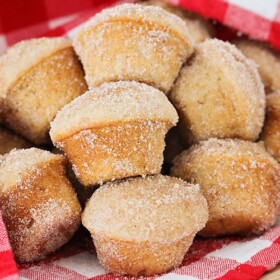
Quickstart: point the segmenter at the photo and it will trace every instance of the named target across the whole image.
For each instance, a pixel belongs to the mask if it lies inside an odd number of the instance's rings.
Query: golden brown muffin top
[[[160,175],[143,178],[139,177],[117,182],[109,183],[99,188],[93,195],[87,204],[82,219],[83,223],[92,234],[104,235],[108,238],[114,238],[127,241],[171,243],[177,241],[186,236],[194,234],[204,226],[208,218],[208,208],[205,198],[201,195],[199,186],[190,184],[178,178]]]
[[[99,87],[90,90],[63,107],[58,113],[51,125],[50,135],[53,142],[58,141],[81,130],[114,122],[123,122],[135,120],[153,120],[164,121],[169,123],[175,125],[178,119],[176,111],[163,92],[146,84],[135,82],[121,81],[119,82],[106,83]]]
[[[168,31],[175,32],[176,35],[181,38],[185,41],[188,46],[192,40],[185,22],[180,18],[174,14],[170,13],[159,7],[153,6],[145,6],[137,4],[121,4],[123,5],[118,5],[112,8],[105,9],[96,15],[85,24],[81,30],[77,35],[74,40],[74,46],[79,49],[80,45],[78,41],[82,33],[86,32],[98,25],[103,23],[120,20],[135,21],[140,21],[143,25],[146,24],[149,26],[160,26],[163,30]],[[165,32],[160,33],[155,27],[156,36],[165,36]],[[104,27],[108,29],[108,26]]]
[[[230,158],[247,157],[251,163],[251,167],[256,167],[260,163],[256,162],[261,159],[271,163],[278,166],[277,161],[271,157],[265,149],[262,144],[244,140],[236,139],[220,139],[213,138],[201,142],[184,151],[173,160],[174,166],[184,165],[193,160],[201,160],[199,159],[205,156],[208,157],[214,156],[215,157],[221,156]]]
[[[178,16],[183,20],[184,20],[188,27],[190,34],[193,39],[194,43],[198,43],[203,41],[212,37],[214,37],[215,33],[214,28],[211,23],[207,21],[207,19],[193,12],[188,11],[176,5],[167,2],[163,0],[151,0],[147,1],[139,2],[143,5],[147,5],[158,6],[169,12],[174,14]]]
[[[245,38],[240,38],[236,40],[235,39],[234,43],[241,52],[247,57],[251,59],[258,65],[258,69],[264,83],[266,87],[266,92],[269,93],[277,89],[280,89],[280,52],[272,48],[268,45],[264,43]]]
[[[29,175],[33,174],[33,172],[41,172],[39,166],[46,165],[55,160],[64,161],[64,156],[60,155],[56,155],[46,151],[35,148],[31,148],[29,149],[13,149],[10,153],[0,156],[0,192],[8,191],[12,187],[19,183]]]
[[[0,58],[0,97],[5,98],[5,97],[10,86],[27,71],[42,60],[60,50],[71,46],[70,40],[60,37],[62,38],[42,38],[25,40],[18,43],[8,49]]]
[[[171,99],[175,102],[177,107],[184,109],[191,98],[196,98],[201,93],[197,90],[201,78],[205,79],[205,83],[209,83],[208,89],[212,88],[211,80],[216,84],[221,85],[220,91],[227,102],[227,99],[236,112],[242,108],[248,113],[246,119],[243,124],[243,128],[247,135],[252,135],[262,127],[264,121],[265,101],[265,97],[264,86],[262,82],[256,66],[254,62],[248,59],[232,44],[216,39],[210,39],[198,44],[193,57],[193,65],[191,60],[182,70],[175,86],[171,94]],[[205,115],[204,124],[204,128],[208,135],[213,133],[211,125],[207,126],[208,119]],[[196,69],[198,75],[189,78],[189,69]],[[192,85],[195,89],[189,95],[184,89],[184,87],[190,89]],[[224,107],[223,99],[217,100],[218,107]],[[202,77],[199,72],[202,66],[207,74]],[[214,75],[215,79],[211,79],[207,80],[207,75]],[[220,81],[225,81],[228,88],[221,87],[225,84]],[[212,93],[205,90],[206,96]],[[201,115],[199,110],[193,114]],[[254,116],[254,121],[251,120]]]
[[[233,216],[238,217],[239,213],[244,213],[240,216],[245,218],[248,213],[254,221],[256,217],[262,220],[261,224],[256,223],[254,227],[253,232],[257,234],[271,226],[275,221],[275,215],[278,215],[280,208],[280,195],[279,191],[280,183],[280,166],[276,160],[266,151],[261,143],[257,143],[236,139],[215,139],[213,138],[193,146],[176,157],[171,168],[171,174],[182,178],[191,182],[200,183],[202,191],[209,203],[210,221],[214,216],[218,217]]]
[[[255,96],[255,99],[262,99],[259,101],[263,103],[264,95],[264,86],[262,82],[255,63],[247,58],[232,44],[216,39],[209,39],[199,45],[196,51],[201,60],[206,59],[211,55],[213,59],[209,61],[209,67],[215,65],[218,67],[224,68],[225,78],[231,79],[235,82],[243,86],[243,90],[249,94]],[[249,92],[249,87],[247,87],[247,83],[253,84],[255,91],[253,92]],[[251,79],[248,82],[248,77]],[[244,75],[245,72],[248,75]]]

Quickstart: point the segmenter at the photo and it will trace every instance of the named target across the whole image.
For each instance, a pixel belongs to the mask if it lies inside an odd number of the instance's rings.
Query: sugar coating
[[[266,117],[263,128],[260,138],[263,142],[264,140],[264,145],[268,152],[279,162],[280,162],[280,124],[279,120],[280,114],[280,90],[278,90],[271,93],[266,96]]]
[[[65,169],[66,161],[64,157],[60,155],[53,155],[50,153],[33,148],[28,150],[15,150],[3,157],[0,166],[1,176],[4,171],[9,180],[3,180],[5,185],[0,184],[0,201],[3,218],[7,228],[12,248],[17,261],[24,262],[41,259],[50,253],[56,250],[70,239],[79,226],[80,220],[81,209],[75,193],[70,183],[66,178]]]
[[[193,43],[189,34],[187,25],[178,17],[169,13],[158,7],[145,7],[141,5],[133,4],[124,4],[110,9],[104,10],[89,21],[76,36],[73,43],[75,50],[80,57],[85,70],[87,83],[91,87],[100,86],[102,83],[122,80],[142,82],[153,86],[161,90],[166,93],[170,90],[175,80],[182,65],[191,54],[193,49]]]
[[[234,157],[246,157],[250,159],[251,163],[251,167],[256,166],[262,163],[257,163],[258,158],[263,158],[268,162],[278,167],[277,161],[270,156],[265,149],[261,144],[254,143],[247,141],[236,139],[218,139],[212,138],[206,141],[202,141],[198,144],[194,145],[190,148],[182,152],[179,156],[175,158],[174,164],[177,165],[180,161],[183,165],[187,163],[191,160],[202,155],[204,155],[208,157],[222,155],[229,158]],[[235,175],[238,176],[238,174]]]
[[[47,151],[45,151],[35,148],[31,148],[29,149],[13,149],[10,153],[0,156],[0,192],[9,191],[10,187],[14,187],[16,183],[20,183],[27,175],[33,171],[36,172],[36,169],[39,173],[41,171],[37,169],[38,165],[44,164],[47,165],[50,161],[58,160],[62,161],[64,157],[61,155],[55,155]]]
[[[170,97],[172,102],[182,114],[182,123],[186,120],[188,128],[190,132],[188,136],[195,142],[213,137],[222,138],[240,138],[248,140],[255,140],[258,136],[260,132],[264,121],[265,109],[265,96],[263,83],[262,83],[255,64],[251,61],[245,58],[239,50],[232,44],[215,39],[211,39],[204,42],[197,46],[195,53],[192,59],[182,70]]]
[[[107,83],[97,88],[92,89],[63,107],[58,113],[51,125],[50,136],[54,143],[81,130],[89,128],[119,121],[123,122],[135,120],[156,120],[165,121],[174,125],[176,124],[178,117],[175,109],[164,94],[158,90],[145,84],[134,82],[121,81],[113,83]]]
[[[199,186],[189,184],[177,178],[159,175],[154,176],[133,178],[117,182],[109,183],[99,188],[93,195],[87,204],[83,214],[82,221],[84,225],[93,235],[101,235],[105,238],[133,242],[159,242],[163,244],[169,244],[190,235],[194,234],[203,227],[207,220],[208,216],[208,211],[205,198],[201,195]]]
[[[80,32],[85,32],[101,23],[118,20],[123,18],[130,19],[136,21],[142,21],[148,23],[154,24],[155,23],[174,31],[188,43],[192,41],[192,40],[188,31],[188,28],[183,20],[171,13],[167,12],[163,9],[159,7],[153,6],[145,6],[137,4],[130,4],[126,4],[118,5],[112,8],[104,9],[85,24],[84,29]],[[80,46],[76,40],[74,40],[74,47],[79,50]],[[79,37],[79,34],[76,36]]]
[[[0,57],[0,97],[5,98],[8,90],[10,86],[12,86],[15,81],[22,76],[24,72],[28,70],[42,60],[47,57],[60,50],[71,47],[71,41],[63,38],[40,38],[36,39],[25,40],[18,43],[8,49],[7,52]]]
[[[30,258],[35,259],[41,259],[46,255],[56,250],[61,246],[66,243],[77,229],[80,223],[80,217],[81,209],[77,207],[75,209],[72,202],[71,206],[67,202],[60,198],[51,198],[46,201],[43,201],[29,210],[29,218],[22,217],[21,219],[17,218],[15,220],[18,224],[16,228],[9,230],[9,237],[13,242],[12,244],[14,253],[20,262],[30,261]],[[12,196],[6,205],[2,206],[3,215],[5,215],[7,205],[10,208],[13,206],[13,200],[18,199],[16,196],[21,196],[25,194],[19,191]],[[7,219],[14,219],[8,216]]]
[[[280,89],[280,52],[271,48],[267,45],[263,43],[243,38],[241,38],[233,42],[239,48],[243,54],[247,57],[251,59],[258,65],[258,69],[260,74],[262,78],[263,83],[265,84],[267,93],[271,92],[277,89]]]
[[[231,226],[225,223],[227,218],[238,219],[238,216],[245,217],[255,223],[250,232],[246,232],[258,234],[272,226],[280,212],[280,166],[275,159],[269,155],[261,144],[254,143],[247,141],[235,139],[210,139],[193,146],[176,157],[171,168],[171,174],[193,183],[199,183],[204,194],[209,204],[209,223],[215,219],[225,219],[224,224],[224,228]],[[240,225],[236,225],[237,231]]]
[[[72,47],[58,51],[45,59],[24,73],[22,75],[9,90],[9,93],[6,98],[3,108],[3,113],[5,122],[8,126],[34,143],[38,145],[46,144],[49,140],[48,134],[50,127],[50,123],[54,118],[58,110],[63,106],[87,90],[83,72]]]
[[[77,133],[63,141],[57,143],[57,146],[61,148],[66,154],[73,167],[74,172],[83,185],[101,184],[105,181],[145,174],[156,174],[160,173],[161,167],[163,161],[164,137],[169,126],[165,122],[146,120],[137,121],[122,122],[84,130]]]
[[[166,2],[161,0],[151,0],[147,1],[141,2],[142,5],[149,5],[158,6],[169,12],[174,14],[178,16],[182,19],[183,19],[187,26],[194,43],[198,43],[210,38],[214,36],[214,31],[213,27],[209,21],[208,23],[207,19],[206,19],[199,15],[185,10],[182,8]]]

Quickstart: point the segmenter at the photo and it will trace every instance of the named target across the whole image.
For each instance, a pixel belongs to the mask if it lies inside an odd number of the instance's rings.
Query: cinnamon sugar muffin
[[[20,149],[21,148],[29,148],[32,146],[31,143],[30,143],[18,135],[1,126],[0,127],[0,154],[4,154],[9,152],[13,149],[16,148]]]
[[[211,139],[200,143],[181,153],[174,161],[174,165],[171,170],[171,174],[187,181],[200,184],[202,191],[208,202],[209,208],[209,220],[204,228],[199,234],[203,236],[220,236],[234,234],[244,235],[255,234],[259,234],[268,229],[275,224],[276,220],[280,213],[280,165],[265,150],[261,145],[247,141],[228,139],[226,140]]]
[[[182,65],[192,52],[192,40],[189,34],[186,24],[178,17],[158,7],[152,6],[146,6],[135,4],[123,4],[109,9],[105,9],[94,17],[82,28],[74,39],[74,47],[77,53],[80,57],[85,70],[87,83],[91,87],[100,86],[102,83],[123,80],[142,82],[153,86],[167,93],[172,86],[174,81],[177,76]]]
[[[256,140],[258,137],[264,122],[265,108],[265,97],[264,88],[255,65],[244,57],[241,52],[237,50],[235,46],[225,42],[216,39],[212,39],[204,42],[197,46],[194,56],[182,69],[170,96],[172,102],[179,112],[181,136],[184,140],[186,145],[190,144],[213,137],[218,138],[240,138],[246,140]]]
[[[235,39],[234,43],[241,52],[247,57],[251,59],[258,65],[258,69],[266,89],[266,92],[269,93],[278,89],[280,89],[280,52],[273,49],[269,46],[264,43],[244,38],[240,38],[236,40]]]
[[[0,96],[1,118],[6,125],[32,142],[39,145],[48,143],[49,139],[48,135],[49,125],[60,108],[87,90],[87,86],[84,79],[84,73],[69,40],[62,38],[41,38],[22,41],[11,47],[5,54],[0,57]]]
[[[263,142],[264,140],[264,145],[268,152],[279,162],[280,162],[280,90],[278,90],[266,96],[266,116],[262,133],[260,138]]]
[[[178,117],[175,109],[162,92],[148,85],[135,82],[124,82],[108,83],[98,88],[94,88],[76,99],[64,107],[57,115],[51,125],[50,135],[54,145],[63,150],[69,159],[76,175],[80,182],[85,186],[94,185],[109,180],[139,175],[159,173],[163,160],[164,138],[167,131],[176,124]]]
[[[173,5],[162,0],[150,0],[141,2],[139,2],[143,5],[147,5],[158,6],[169,12],[174,14],[178,16],[185,22],[187,26],[192,39],[193,39],[194,43],[199,43],[211,38],[214,37],[215,32],[213,27],[211,23],[201,16],[195,13],[187,11],[182,8],[178,6]]]
[[[208,217],[208,210],[206,201],[200,192],[198,185],[189,184],[179,179],[160,175],[144,177],[140,177],[107,184],[99,188],[93,195],[87,204],[82,216],[82,223],[91,233],[100,262],[108,272],[112,272],[118,275],[149,276],[166,272],[180,265],[197,232],[204,227]]]
[[[10,153],[0,157],[0,204],[4,222],[7,228],[10,242],[17,262],[27,262],[41,259],[58,249],[70,239],[78,228],[80,224],[81,209],[75,193],[65,174],[66,159],[61,155],[55,155],[48,152],[34,148],[29,149],[13,150]]]

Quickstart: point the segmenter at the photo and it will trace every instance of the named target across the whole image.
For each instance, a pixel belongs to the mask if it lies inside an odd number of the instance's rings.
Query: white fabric
[[[259,15],[265,18],[272,20],[274,19],[276,15],[278,10],[277,8],[280,3],[280,1],[278,0],[271,0],[267,1],[263,0],[228,0],[228,2],[237,6],[245,9],[251,11],[249,12],[254,12]]]
[[[74,271],[84,276],[89,277],[93,277],[99,275],[105,274],[106,273],[103,267],[102,267],[97,259],[96,255],[94,255],[88,252],[82,252],[82,253],[66,258],[64,258],[54,262],[54,264]]]
[[[258,252],[265,248],[269,247],[272,243],[271,241],[258,239],[256,239],[246,242],[234,242],[230,244],[207,255],[206,256],[207,258],[214,257],[219,257],[219,258],[235,260],[240,263],[245,262],[251,259],[251,257],[255,255]]]

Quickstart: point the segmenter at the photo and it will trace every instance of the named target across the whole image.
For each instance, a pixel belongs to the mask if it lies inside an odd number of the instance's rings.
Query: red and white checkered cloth
[[[20,40],[33,37],[48,36],[73,35],[73,29],[88,19],[103,8],[122,1],[110,0],[81,0],[28,0],[24,1],[20,0],[11,0],[7,1],[0,1],[0,54],[9,46]],[[255,39],[267,42],[276,48],[280,49],[280,0],[177,0],[165,0],[171,3],[178,5],[192,11],[198,12],[208,18],[214,19],[247,35]],[[122,2],[130,2],[128,0]]]
[[[172,2],[178,2],[182,7],[199,13],[209,18],[214,19],[247,35],[254,39],[268,42],[276,48],[280,49],[280,0],[204,0],[192,1],[188,0],[176,1],[176,0]]]
[[[14,280],[18,279],[18,270],[16,266],[8,239],[8,236],[2,219],[1,212],[0,210],[0,279]]]
[[[236,238],[204,239],[196,239],[189,251],[185,256],[184,260],[181,266],[164,275],[141,279],[156,279],[165,280],[169,279],[176,280],[199,280],[197,279],[212,280],[216,279],[223,280],[250,280],[259,279],[262,274],[267,271],[272,269],[280,260],[280,224],[258,238]],[[96,255],[91,246],[84,245],[91,242],[90,238],[78,236],[75,241],[68,245],[53,256],[37,264],[30,267],[20,267],[20,273],[21,279],[28,279],[32,280],[43,279],[49,279],[66,280],[71,279],[80,280],[84,280],[88,279],[93,280],[111,280],[116,279],[113,275],[107,274],[97,260]],[[136,278],[118,277],[119,280],[126,279],[134,279]]]
[[[280,262],[280,225],[273,228],[262,236],[249,239],[234,238],[212,239],[196,239],[180,267],[167,274],[155,278],[157,279],[191,280],[200,279],[214,279],[251,280],[258,279],[265,272],[274,268],[276,264]],[[7,47],[20,40],[33,37],[65,35],[69,37],[73,36],[81,24],[103,8],[123,1],[73,0],[11,0],[7,1],[0,1],[0,53],[4,51]],[[74,241],[49,258],[39,263],[27,267],[21,266],[17,268],[12,255],[5,228],[0,213],[0,279],[14,280],[19,278],[24,279],[40,279],[44,280],[55,279],[59,280],[70,279],[116,279],[111,275],[106,274],[98,262],[95,254],[91,247],[83,244],[88,244],[88,240],[76,242]],[[177,0],[169,0],[169,2],[176,4],[232,27],[256,39],[268,42],[275,47],[280,49],[280,0]]]

